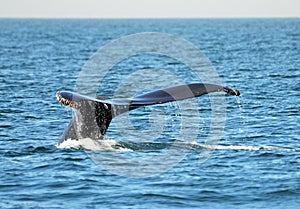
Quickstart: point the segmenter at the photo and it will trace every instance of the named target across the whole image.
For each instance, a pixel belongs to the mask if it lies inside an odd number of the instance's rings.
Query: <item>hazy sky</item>
[[[131,18],[151,17],[155,18],[164,17],[300,17],[300,0],[0,0],[0,17],[67,17],[90,18],[118,18],[122,17]]]

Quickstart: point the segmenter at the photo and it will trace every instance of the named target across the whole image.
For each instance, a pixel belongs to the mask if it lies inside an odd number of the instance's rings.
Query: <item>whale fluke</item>
[[[75,140],[81,138],[91,138],[97,140],[102,139],[106,132],[112,119],[117,116],[125,112],[144,106],[159,104],[170,102],[178,101],[191,98],[198,97],[202,95],[214,92],[225,92],[234,96],[239,96],[240,92],[237,90],[233,90],[227,87],[220,86],[220,85],[200,83],[192,83],[194,84],[182,85],[158,90],[147,93],[131,98],[112,99],[101,97],[95,99],[76,93],[64,91],[57,92],[56,95],[57,99],[62,105],[71,107],[74,113],[71,121],[65,130],[60,143],[67,139]]]

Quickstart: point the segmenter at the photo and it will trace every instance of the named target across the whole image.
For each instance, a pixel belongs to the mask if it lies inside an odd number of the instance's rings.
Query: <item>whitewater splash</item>
[[[75,140],[68,139],[64,141],[61,143],[54,145],[58,148],[69,148],[85,150],[91,150],[91,151],[95,150],[113,151],[128,152],[133,151],[133,150],[124,147],[118,146],[118,142],[114,140],[94,140],[90,138],[85,138],[81,139]]]
[[[109,151],[126,152],[130,152],[143,151],[146,146],[148,150],[152,148],[155,150],[167,148],[174,143],[159,143],[147,142],[139,143],[127,142],[129,143],[123,142],[118,142],[114,140],[109,139],[105,140],[94,140],[90,138],[83,138],[85,139],[71,140],[72,139],[66,140],[62,143],[55,145],[58,148],[69,148],[85,150],[94,151]],[[179,150],[180,147],[185,148],[196,149],[219,150],[246,150],[250,151],[267,150],[291,151],[291,149],[268,146],[255,146],[233,145],[217,145],[201,144],[196,142],[188,143],[180,142],[175,145]],[[131,148],[135,146],[135,149]]]

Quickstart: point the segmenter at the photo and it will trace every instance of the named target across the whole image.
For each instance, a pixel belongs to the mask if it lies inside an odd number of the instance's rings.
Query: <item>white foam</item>
[[[119,143],[117,141],[108,139],[104,140],[94,140],[90,138],[84,138],[82,139],[74,140],[68,139],[59,144],[55,145],[58,148],[70,148],[88,150],[97,151],[109,151],[126,152],[130,152],[134,151],[130,149],[123,146]],[[267,150],[277,150],[288,151],[291,149],[275,147],[267,146],[255,146],[233,145],[219,145],[201,144],[196,142],[192,142],[187,144],[195,148],[196,147],[201,149],[218,150],[246,150],[250,151]]]
[[[290,149],[276,147],[266,146],[257,147],[253,146],[235,145],[214,145],[204,144],[200,144],[196,142],[192,142],[191,144],[200,148],[206,149],[219,150],[246,150],[250,151],[265,150],[280,150],[287,151]]]
[[[110,139],[104,140],[94,140],[90,138],[85,138],[81,139],[75,140],[68,139],[59,144],[55,145],[58,148],[70,148],[88,150],[98,150],[109,151],[113,151],[128,152],[133,150],[126,148],[119,146],[115,146],[119,143],[114,140],[108,140]]]
[[[71,148],[78,149],[80,148],[80,144],[78,140],[74,140],[68,139],[60,143],[55,145],[57,148]]]

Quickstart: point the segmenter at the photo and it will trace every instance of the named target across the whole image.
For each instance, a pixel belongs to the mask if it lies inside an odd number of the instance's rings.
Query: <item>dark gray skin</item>
[[[123,113],[143,106],[159,104],[187,99],[214,92],[225,92],[231,95],[238,96],[240,95],[239,91],[230,89],[230,88],[212,84],[196,83],[193,84],[177,86],[155,91],[140,95],[132,99],[95,99],[75,93],[62,91],[56,93],[57,100],[63,105],[72,107],[74,113],[71,121],[65,130],[60,143],[68,139],[75,140],[82,138],[89,138],[98,140],[103,138],[107,130],[112,119],[117,116]]]

